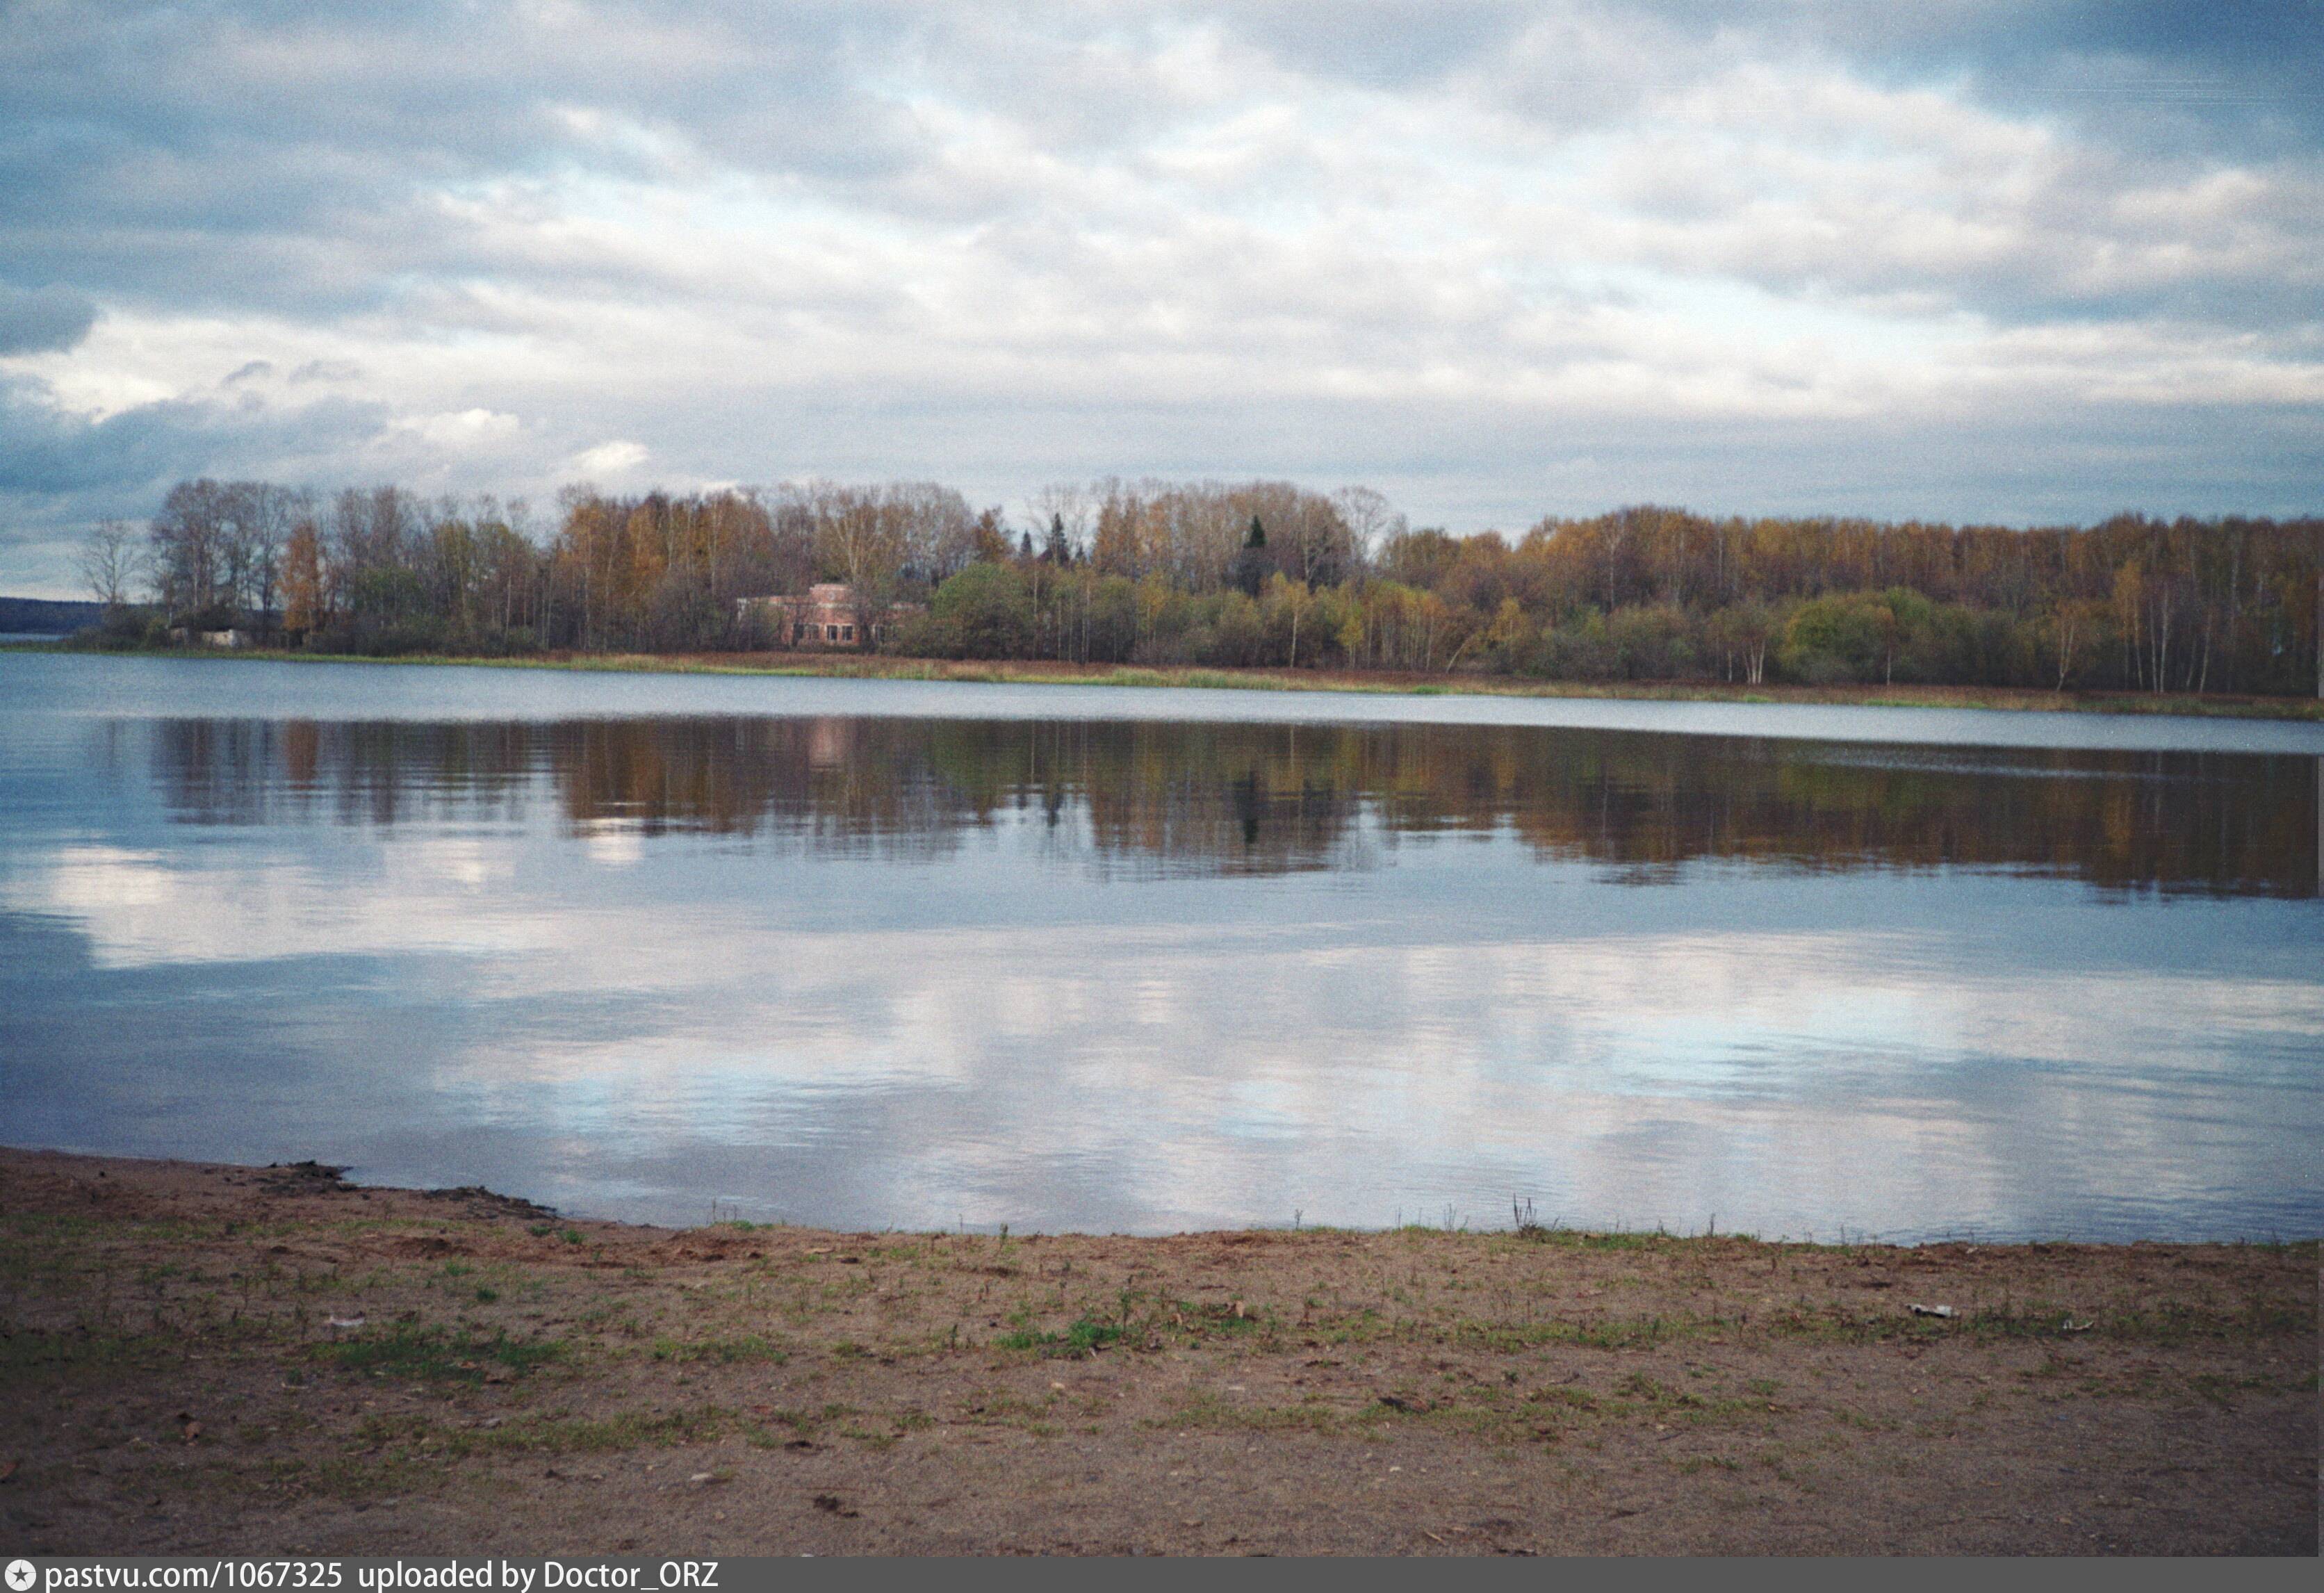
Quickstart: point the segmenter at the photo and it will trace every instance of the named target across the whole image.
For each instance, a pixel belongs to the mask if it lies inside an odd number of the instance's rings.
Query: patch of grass
[[[20,1327],[0,1334],[0,1371],[22,1373],[41,1366],[93,1367],[147,1364],[180,1352],[184,1347],[184,1338],[176,1334],[134,1334],[49,1331]]]
[[[657,1340],[651,1350],[652,1358],[662,1361],[784,1365],[793,1353],[788,1349],[759,1334],[737,1337],[678,1340],[667,1338]]]
[[[1028,1330],[1001,1335],[991,1341],[995,1348],[1019,1350],[1036,1350],[1045,1357],[1086,1358],[1102,1347],[1120,1342],[1126,1332],[1120,1324],[1102,1322],[1085,1317],[1073,1322],[1063,1333],[1038,1331]]]
[[[451,1334],[440,1328],[401,1326],[386,1335],[342,1343],[327,1351],[342,1369],[355,1373],[450,1382],[483,1383],[493,1363],[520,1377],[559,1357],[565,1347],[559,1343],[528,1343],[512,1340],[503,1332],[485,1340],[465,1330]]]
[[[1164,1418],[1148,1420],[1144,1424],[1152,1429],[1263,1432],[1305,1431],[1327,1434],[1340,1432],[1344,1424],[1342,1416],[1327,1405],[1304,1403],[1291,1407],[1233,1401],[1209,1388],[1189,1390]],[[1351,1417],[1360,1423],[1397,1413],[1377,1405]]]

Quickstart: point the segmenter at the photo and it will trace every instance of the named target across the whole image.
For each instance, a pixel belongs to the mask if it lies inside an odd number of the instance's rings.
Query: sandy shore
[[[481,1191],[357,1190],[316,1167],[254,1169],[0,1150],[0,1552],[1270,1553],[2316,1553],[2318,1547],[2317,1245],[1828,1247],[1563,1232],[1231,1232],[1153,1238],[835,1233],[732,1224],[681,1231],[567,1220]]]

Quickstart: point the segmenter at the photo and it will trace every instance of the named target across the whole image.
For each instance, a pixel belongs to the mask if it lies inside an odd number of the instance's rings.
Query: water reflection
[[[857,1225],[1174,1228],[1290,1219],[1373,1224],[1446,1206],[1487,1220],[1515,1193],[1570,1221],[1814,1231],[2252,1235],[2324,1226],[2315,1143],[2324,1129],[2324,913],[2317,910],[2317,760],[2278,751],[2039,750],[1520,724],[820,713],[857,682],[752,685],[797,711],[574,717],[528,710],[535,680],[478,675],[436,714],[332,712],[364,672],[186,668],[180,697],[272,680],[246,714],[64,712],[0,694],[0,1137],[13,1143],[265,1162],[316,1156],[390,1182],[489,1184],[580,1211],[698,1221],[714,1198],[746,1216]],[[411,671],[373,689],[447,692],[447,672]]]
[[[182,719],[152,723],[152,762],[175,819],[206,824],[334,824],[378,827],[461,818],[520,821],[545,787],[571,833],[787,837],[827,856],[937,857],[1008,815],[1038,813],[1057,851],[1102,871],[1226,876],[1366,867],[1367,849],[1413,835],[1512,835],[1539,859],[1599,864],[1629,884],[1676,883],[1687,863],[1721,860],[1806,870],[2003,868],[2125,890],[2313,898],[2319,893],[2318,760],[2290,755],[1895,748],[1562,728],[722,717],[503,723]]]

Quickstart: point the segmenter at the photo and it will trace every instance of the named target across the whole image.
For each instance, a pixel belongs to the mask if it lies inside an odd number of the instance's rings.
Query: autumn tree
[[[294,525],[287,548],[283,573],[284,630],[295,646],[326,625],[328,616],[325,588],[320,533],[312,517],[303,517]]]

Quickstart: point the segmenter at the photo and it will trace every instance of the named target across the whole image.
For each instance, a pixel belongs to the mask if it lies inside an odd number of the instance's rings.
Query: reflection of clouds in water
[[[894,1188],[890,1220],[927,1220],[920,1200],[999,1220],[1039,1214],[1038,1182],[1063,1152],[1105,1167],[1113,1197],[1147,1220],[1235,1220],[1297,1205],[1319,1220],[1381,1221],[1402,1176],[1563,1192],[1577,1219],[1702,1221],[1802,1229],[1821,1213],[1887,1231],[1929,1226],[1932,1212],[2022,1214],[2033,1192],[2065,1187],[2112,1201],[2204,1195],[2239,1155],[2238,1136],[2200,1127],[2241,1083],[2236,1060],[2194,1036],[2134,1053],[2119,1036],[2172,1033],[2186,1012],[2282,1000],[2282,986],[2223,991],[2200,980],[2128,978],[2078,985],[2034,1027],[2080,1035],[2080,1051],[2044,1058],[2016,1050],[2006,996],[1972,971],[1950,970],[1910,989],[1895,981],[1893,945],[1868,948],[1847,937],[1673,937],[1616,947],[1477,947],[1472,984],[1456,988],[1439,948],[1329,949],[1312,971],[1278,929],[1240,937],[1213,928],[1196,944],[1098,949],[1061,932],[957,938],[913,962],[885,1020],[833,1035],[826,1021],[863,964],[899,966],[906,948],[885,936],[797,936],[786,945],[781,984],[747,1020],[761,1045],[728,1052],[715,1080],[685,1039],[635,1037],[611,1047],[648,1097],[658,1075],[724,1104],[728,1122],[825,1121],[835,1138],[866,1102],[886,1103],[877,1155]],[[1263,937],[1285,968],[1252,999],[1229,998]],[[1886,979],[1882,1002],[1902,1032],[1879,1033],[1848,991]],[[1362,986],[1385,1024],[1346,1025],[1338,990]],[[1703,1040],[1738,1016],[1734,992],[1748,986],[1744,1029],[1722,1056]],[[1654,982],[1617,976],[1635,958],[1671,974]],[[2313,991],[2300,990],[2310,1036],[2324,1028]],[[1498,1030],[1467,1021],[1480,1011],[1506,1015]],[[1113,986],[1137,990],[1133,1004],[1102,999]]]
[[[2078,886],[1954,873],[1904,884],[1698,868],[1665,891],[1615,889],[1586,868],[1541,864],[1512,833],[1397,844],[1363,876],[1192,880],[1057,867],[1083,832],[1006,810],[956,851],[899,864],[785,842],[649,833],[621,817],[566,827],[549,804],[528,824],[468,810],[387,823],[219,827],[162,847],[19,841],[0,890],[9,909],[69,925],[95,966],[174,992],[263,980],[279,1035],[267,1084],[309,1123],[344,1118],[348,1070],[366,1070],[361,1121],[341,1128],[427,1182],[485,1180],[591,1210],[695,1220],[706,1190],[762,1214],[848,1223],[983,1221],[1150,1228],[1287,1218],[1371,1224],[1451,1202],[1488,1220],[1508,1194],[1535,1196],[1544,1217],[1724,1228],[2046,1230],[2268,1201],[2315,1213],[2313,1057],[2324,1049],[2324,990],[2253,925],[2311,925],[2292,903],[2098,906]],[[249,1113],[189,1082],[247,1045],[247,1030],[201,1031],[172,1008],[166,1063],[143,1060],[179,1112]],[[70,1077],[80,1017],[35,1018]],[[1357,818],[1351,845],[1398,840],[1383,820]],[[2264,955],[2184,954],[2219,934]],[[2126,924],[2144,926],[2100,954],[2088,946]]]
[[[493,953],[550,944],[560,932],[550,912],[509,911],[503,902],[480,911],[478,902],[512,878],[514,862],[482,841],[430,837],[360,850],[366,865],[358,876],[342,856],[326,867],[292,856],[248,852],[168,854],[102,846],[62,845],[45,864],[24,864],[0,891],[0,902],[14,911],[51,915],[70,921],[88,940],[91,960],[99,967],[122,968],[433,950]]]
[[[632,868],[642,861],[645,854],[644,839],[634,824],[615,821],[588,821],[578,827],[581,848],[591,862],[600,867],[620,869]]]
[[[1536,940],[1448,939],[1351,944],[1374,927],[1330,918],[1125,926],[989,925],[945,929],[825,930],[786,921],[794,895],[705,902],[574,903],[550,877],[521,890],[511,849],[473,837],[413,837],[373,848],[363,876],[240,849],[184,855],[71,844],[20,870],[6,890],[10,907],[68,918],[106,967],[452,949],[478,954],[478,987],[537,997],[644,989],[697,1000],[683,1032],[688,1070],[828,1081],[835,1069],[896,1079],[958,1079],[1019,1066],[1026,1044],[1038,1047],[1054,1073],[1128,1087],[1147,1075],[1181,1090],[1282,1070],[1318,1104],[1337,1101],[1358,1077],[1436,1100],[1447,1084],[1504,1076],[1534,1086],[1667,1094],[1828,1085],[1842,1060],[2000,1055],[2080,1069],[2237,1066],[2224,1036],[2306,1042],[2324,1032],[2324,988],[2286,980],[2080,969],[2070,979],[1988,962],[1960,937],[1938,932],[1590,934],[1582,925]],[[626,1036],[540,1060],[562,1073],[606,1051],[632,1056],[646,1036]]]
[[[165,903],[171,898],[171,874],[160,852],[102,845],[65,845],[58,848],[45,870],[45,880],[37,885],[23,878],[8,884],[8,905],[20,910],[50,910],[88,920],[102,916],[118,924],[125,915]]]

